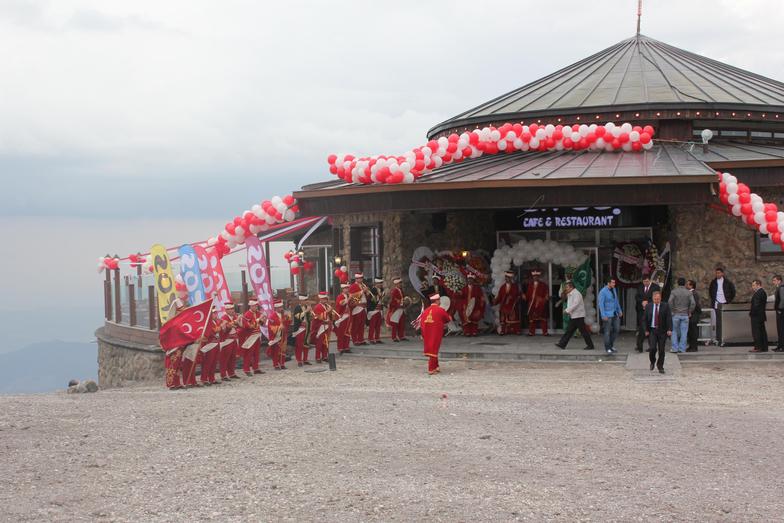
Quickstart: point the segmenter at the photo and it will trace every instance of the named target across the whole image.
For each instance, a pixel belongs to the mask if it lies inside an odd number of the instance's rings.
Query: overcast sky
[[[430,127],[462,111],[572,63],[634,34],[637,0],[492,1],[288,2],[165,0],[0,0],[0,229],[6,247],[12,236],[14,256],[0,256],[1,272],[31,275],[14,293],[4,289],[0,303],[34,303],[42,288],[34,276],[45,269],[65,282],[79,266],[94,274],[94,258],[107,252],[127,254],[134,239],[140,251],[164,237],[191,242],[216,233],[229,218],[263,199],[291,192],[306,183],[329,180],[325,157],[332,152],[371,154],[399,153],[419,144]],[[645,35],[780,80],[784,79],[784,44],[779,1],[745,0],[645,0],[642,28]],[[73,245],[67,264],[52,262],[47,240],[53,235],[72,235],[73,242],[61,242],[57,256]],[[48,280],[47,299],[59,297]]]

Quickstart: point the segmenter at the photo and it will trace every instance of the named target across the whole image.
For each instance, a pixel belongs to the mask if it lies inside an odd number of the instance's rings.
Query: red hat
[[[438,293],[437,293],[430,296],[430,301],[439,301],[441,297]]]
[[[325,291],[320,291],[318,294],[319,299],[328,299],[329,297],[328,293]]]
[[[354,274],[354,278],[357,279],[364,278],[364,277],[363,273],[359,272],[361,273],[356,273]]]
[[[362,289],[360,285],[356,283],[354,283],[349,286],[349,293],[352,294],[358,293],[362,292]]]
[[[277,308],[282,308],[283,306],[283,302],[280,300],[275,300],[274,303],[274,307]]]

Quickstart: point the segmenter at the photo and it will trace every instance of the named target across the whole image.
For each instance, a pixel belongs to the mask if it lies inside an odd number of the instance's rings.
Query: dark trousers
[[[636,345],[636,349],[641,352],[643,348],[643,342],[646,337],[646,330],[644,318],[645,314],[643,310],[637,310],[637,322]]]
[[[768,342],[765,323],[762,317],[751,317],[751,330],[755,349],[762,351],[768,351]]]
[[[565,331],[558,343],[558,345],[565,348],[570,340],[578,329],[582,335],[586,345],[592,349],[594,348],[593,342],[591,338],[590,333],[587,326],[585,325],[584,318],[570,318],[569,322]]]
[[[650,332],[648,340],[649,359],[651,364],[655,364],[659,370],[663,370],[664,361],[666,352],[665,349],[667,338],[666,332],[658,332],[654,330]]]
[[[784,350],[784,312],[780,312],[776,312],[777,333],[778,335],[777,348]]]
[[[698,341],[699,329],[698,324],[700,319],[698,313],[693,313],[689,321],[688,333],[687,338],[688,346],[688,350],[693,351],[698,351]]]

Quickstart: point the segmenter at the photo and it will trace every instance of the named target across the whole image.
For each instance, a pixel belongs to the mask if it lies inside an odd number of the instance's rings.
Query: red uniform
[[[299,367],[308,363],[309,348],[306,342],[309,324],[308,319],[309,314],[306,307],[299,303],[293,310],[293,319],[292,327],[294,330],[292,334],[295,344],[295,357]]]
[[[364,334],[367,317],[367,298],[361,284],[352,285],[351,293],[353,306],[351,312],[351,338],[354,345],[361,345],[366,344]],[[358,292],[355,292],[354,285],[358,287]]]
[[[337,341],[337,348],[338,352],[343,352],[349,350],[350,334],[351,317],[349,309],[349,297],[345,294],[341,294],[337,296],[334,309],[340,317],[335,322],[335,329]]]
[[[328,356],[328,348],[331,331],[331,326],[329,318],[329,312],[330,308],[328,304],[320,302],[314,306],[312,311],[313,315],[311,325],[311,342],[315,347],[315,357],[317,362],[326,361]]]
[[[185,384],[181,381],[180,376],[182,369],[182,356],[186,346],[182,346],[166,351],[164,360],[165,374],[165,384],[168,389],[179,389]],[[172,318],[187,306],[186,301],[180,298],[176,298],[172,303],[169,310],[169,318]]]
[[[548,335],[547,326],[547,314],[549,293],[545,283],[537,280],[532,280],[528,285],[526,289],[525,298],[528,305],[527,313],[529,324],[529,336],[535,335],[536,326],[539,325],[544,336]]]
[[[220,327],[220,352],[219,356],[220,362],[220,374],[223,380],[236,376],[236,366],[237,334],[235,326],[235,322],[238,316],[226,314],[221,320]]]
[[[520,297],[520,292],[516,283],[512,282],[506,282],[501,286],[495,299],[493,304],[500,305],[499,312],[501,334],[520,334],[520,322],[518,312],[518,305]]]
[[[391,336],[394,342],[395,341],[405,338],[405,314],[402,303],[403,301],[403,294],[401,288],[395,287],[390,290],[390,300],[387,315],[387,323],[391,330]]]
[[[268,315],[267,324],[268,334],[269,340],[267,346],[266,354],[270,358],[275,369],[280,369],[283,367],[282,363],[285,363],[285,359],[281,363],[281,358],[282,348],[285,344],[285,340],[284,336],[285,332],[283,321],[280,315],[277,311],[273,311]]]
[[[220,320],[214,315],[212,315],[208,326],[205,333],[206,342],[200,351],[201,355],[201,369],[200,380],[202,384],[209,383],[215,383],[215,373],[220,351]]]
[[[237,323],[238,347],[238,351],[243,360],[243,371],[247,374],[251,374],[253,370],[254,352],[257,352],[260,345],[260,336],[259,313],[249,309],[238,319]]]
[[[438,304],[434,304],[423,311],[420,322],[424,346],[424,355],[428,357],[428,370],[429,374],[434,374],[440,372],[438,358],[441,343],[443,336],[445,324],[453,320],[451,316],[442,308]]]
[[[461,308],[460,310],[463,332],[465,336],[476,336],[478,333],[478,324],[484,316],[486,303],[482,289],[478,284],[468,284],[462,289],[461,296]]]
[[[371,343],[380,343],[380,335],[383,318],[383,314],[381,300],[382,290],[375,286],[370,292],[372,294],[368,297],[369,301],[369,309],[367,313],[368,321],[369,325],[368,330],[368,341]]]

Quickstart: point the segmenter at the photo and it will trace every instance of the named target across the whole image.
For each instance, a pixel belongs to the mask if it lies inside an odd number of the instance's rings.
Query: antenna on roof
[[[642,0],[638,0],[637,22],[637,28],[636,33],[639,37],[640,31],[641,22],[642,4]]]

